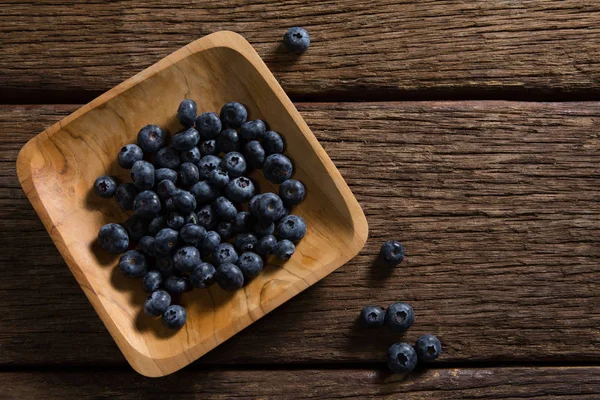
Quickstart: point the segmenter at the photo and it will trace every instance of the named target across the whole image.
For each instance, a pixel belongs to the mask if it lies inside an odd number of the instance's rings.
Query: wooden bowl
[[[237,34],[225,31],[212,34],[189,44],[99,97],[30,140],[22,149],[17,160],[18,177],[25,192],[73,274],[132,367],[145,376],[164,376],[187,365],[281,304],[338,268],[358,253],[366,241],[368,228],[363,212],[341,175],[269,70],[248,42]],[[123,277],[116,266],[118,258],[98,249],[95,241],[100,227],[108,222],[124,222],[128,216],[111,200],[102,199],[93,194],[93,183],[98,176],[108,174],[129,180],[129,172],[116,165],[116,155],[123,145],[135,142],[138,129],[153,122],[173,133],[181,129],[174,116],[178,105],[183,98],[195,99],[199,112],[216,111],[227,101],[239,101],[248,108],[250,119],[261,118],[286,138],[286,153],[295,165],[294,178],[302,181],[308,190],[306,200],[293,211],[305,218],[308,233],[298,246],[295,255],[283,265],[266,267],[262,274],[236,293],[227,293],[215,285],[208,290],[194,290],[182,296],[181,303],[187,310],[187,323],[181,330],[173,332],[163,327],[161,321],[144,316],[142,310],[145,296],[139,280],[130,280]],[[256,175],[261,192],[275,189],[268,182]]]

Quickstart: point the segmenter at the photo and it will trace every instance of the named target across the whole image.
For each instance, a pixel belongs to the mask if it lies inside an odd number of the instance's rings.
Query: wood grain
[[[550,93],[598,93],[600,86],[600,3],[583,0],[546,0],[513,2],[501,0],[424,0],[386,0],[376,2],[350,0],[305,2],[299,1],[230,0],[191,3],[187,1],[149,2],[138,0],[108,2],[95,0],[82,4],[68,0],[36,1],[7,1],[0,3],[0,31],[2,54],[0,61],[0,98],[18,97],[25,92],[33,100],[37,91],[49,91],[55,101],[61,98],[86,98],[112,87],[182,46],[208,33],[226,29],[240,32],[255,46],[288,93],[294,96],[323,97],[339,94],[375,98],[401,96],[434,97],[460,91],[481,97],[509,92],[516,93],[514,97],[536,95],[542,99]],[[301,24],[310,31],[313,46],[299,59],[289,55],[278,46],[287,27]]]
[[[178,400],[200,398],[207,399],[272,399],[313,399],[317,398],[354,399],[378,398],[391,399],[480,399],[484,398],[517,399],[533,398],[538,399],[597,399],[600,395],[600,367],[534,367],[528,368],[433,369],[417,371],[405,378],[379,370],[254,370],[181,371],[173,375],[159,379],[148,379],[129,371],[99,371],[95,370],[27,373],[0,373],[0,384],[3,388],[3,398],[8,400],[61,398],[65,400],[87,398],[93,393],[94,398],[128,399],[139,399],[143,392],[143,399]]]
[[[411,341],[426,331],[441,336],[445,350],[439,362],[508,361],[597,361],[600,356],[599,316],[597,310],[600,299],[600,144],[597,129],[600,118],[600,103],[418,102],[414,103],[299,104],[300,111],[342,173],[365,210],[371,230],[370,239],[361,254],[339,270],[204,357],[200,363],[232,363],[379,362],[389,343],[400,340]],[[74,110],[76,106],[1,106],[0,111],[0,237],[5,249],[0,255],[0,297],[3,311],[0,317],[0,362],[10,364],[81,363],[120,363],[124,360],[75,282],[19,188],[13,166],[18,149],[37,132]],[[398,300],[410,301],[416,311],[416,323],[404,338],[386,332],[366,332],[353,324],[360,309],[370,303],[385,305]],[[389,274],[370,265],[382,241],[393,237],[403,241],[407,250],[407,261]]]

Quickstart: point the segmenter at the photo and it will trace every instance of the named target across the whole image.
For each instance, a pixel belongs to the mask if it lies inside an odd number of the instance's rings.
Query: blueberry
[[[181,229],[179,233],[181,238],[183,242],[195,246],[199,246],[202,242],[206,236],[206,230],[203,226],[192,224],[185,224]]]
[[[226,221],[230,221],[236,216],[238,211],[233,203],[223,196],[220,196],[214,201],[213,206],[215,210],[222,220]]]
[[[144,255],[152,257],[156,256],[155,238],[152,236],[144,236],[140,238],[139,243],[140,250]]]
[[[257,254],[249,251],[244,253],[240,256],[237,264],[239,268],[244,276],[244,280],[247,281],[259,275],[263,268],[263,261],[261,257]]]
[[[241,233],[236,237],[235,246],[238,250],[242,252],[249,251],[253,251],[258,242],[258,238],[254,234],[250,233]]]
[[[133,215],[127,220],[123,223],[123,227],[126,229],[130,242],[135,242],[139,241],[146,233],[147,229],[147,225],[145,221],[141,217],[137,215]]]
[[[167,168],[160,168],[155,170],[155,182],[156,182],[160,183],[161,181],[166,180],[176,183],[177,182],[178,174],[175,170]]]
[[[391,266],[395,266],[402,262],[404,258],[404,249],[403,245],[399,242],[395,241],[386,241],[382,246],[380,250],[380,258],[387,264]]]
[[[300,203],[304,200],[305,194],[305,188],[303,184],[299,181],[293,179],[289,179],[280,184],[279,194],[284,204],[289,207],[294,206]]]
[[[384,324],[385,316],[385,311],[382,307],[376,306],[367,306],[363,308],[360,314],[360,320],[365,328],[376,328],[380,327]]]
[[[190,275],[189,279],[192,286],[198,288],[206,288],[210,286],[214,282],[214,278],[216,270],[212,264],[203,262],[196,266]]]
[[[163,277],[167,277],[173,275],[175,272],[173,265],[172,260],[170,256],[158,256],[156,260],[156,267]]]
[[[262,168],[265,158],[265,151],[260,142],[255,140],[247,142],[244,149],[248,165],[253,168],[257,169]]]
[[[414,349],[410,344],[402,343],[393,344],[388,350],[386,356],[388,368],[395,373],[407,374],[415,369],[417,362],[417,355]]]
[[[156,271],[148,271],[142,280],[142,285],[143,289],[147,292],[153,293],[154,291],[158,290],[162,282],[162,276],[160,272]]]
[[[244,176],[242,176],[231,180],[225,188],[225,196],[231,201],[235,203],[240,203],[249,201],[253,197],[255,193],[255,188],[254,184],[251,179]]]
[[[173,197],[173,203],[182,213],[187,214],[194,211],[197,207],[197,203],[195,198],[190,192],[183,190],[178,190]]]
[[[293,242],[297,242],[305,236],[306,232],[306,226],[304,221],[302,217],[295,215],[290,215],[281,219],[277,226],[278,234],[281,239],[287,239]]]
[[[214,170],[220,167],[221,161],[219,157],[212,155],[206,155],[199,161],[198,166],[200,177],[200,179],[207,179],[210,171]]]
[[[228,173],[230,177],[238,177],[244,175],[247,167],[245,158],[242,154],[238,152],[233,151],[226,154],[223,158],[221,164],[222,169]]]
[[[202,156],[201,152],[198,147],[194,147],[189,150],[180,152],[181,161],[185,163],[186,162],[190,162],[196,165],[197,165],[200,160]]]
[[[142,218],[150,219],[155,217],[161,210],[161,203],[159,198],[157,194],[150,190],[146,190],[136,195],[134,202],[134,213]]]
[[[216,232],[220,235],[223,240],[227,240],[233,237],[235,233],[233,229],[233,225],[231,222],[225,221],[220,221],[216,228]]]
[[[414,346],[419,362],[427,362],[432,361],[439,357],[442,351],[442,346],[440,340],[436,336],[429,334],[425,334],[420,337],[416,342]]]
[[[246,121],[247,117],[247,113],[246,109],[242,104],[235,102],[229,102],[222,107],[220,113],[220,117],[223,123],[227,126],[231,128],[239,128]]]
[[[159,126],[151,124],[145,126],[138,132],[137,139],[139,147],[145,152],[155,152],[164,147],[166,139],[166,134]]]
[[[171,302],[171,297],[166,291],[162,290],[157,290],[148,296],[145,302],[144,309],[145,314],[149,316],[156,317],[161,315],[169,306]]]
[[[207,205],[200,209],[197,213],[198,217],[198,224],[204,227],[208,230],[215,228],[218,224],[218,217],[214,209],[211,205]]]
[[[286,239],[278,241],[273,250],[273,254],[281,260],[289,260],[292,255],[293,255],[296,248],[292,242]]]
[[[197,114],[197,107],[196,103],[192,100],[188,99],[184,99],[180,104],[177,111],[177,118],[180,123],[183,127],[188,128],[194,126]]]
[[[300,54],[305,52],[309,48],[310,44],[310,37],[308,32],[304,28],[298,27],[291,27],[285,34],[283,38],[283,42],[288,51],[296,54]]]
[[[131,183],[121,183],[117,188],[115,194],[115,198],[117,203],[121,209],[126,210],[133,210],[133,205],[134,199],[138,192],[135,186]]]
[[[119,151],[117,160],[119,165],[123,168],[128,169],[132,167],[134,163],[143,159],[143,150],[138,146],[134,144],[127,144]]]
[[[101,197],[105,198],[109,198],[114,196],[117,190],[118,185],[116,179],[110,176],[101,176],[96,179],[94,184],[94,188],[97,194]]]
[[[184,308],[178,305],[170,305],[165,311],[162,316],[162,319],[165,326],[171,329],[178,329],[182,327],[186,322],[186,312]]]
[[[220,287],[226,291],[232,292],[242,287],[244,283],[244,276],[242,272],[239,267],[234,264],[230,263],[226,263],[219,266],[216,271],[215,276],[215,280]]]
[[[164,201],[168,198],[172,197],[177,191],[178,190],[174,182],[170,180],[162,180],[158,182],[157,189],[156,191],[160,199]]]
[[[212,185],[207,181],[200,181],[195,184],[190,188],[190,192],[194,195],[198,204],[203,204],[211,202],[219,196],[220,192],[218,188]]]
[[[255,247],[256,252],[260,255],[265,257],[269,255],[273,250],[277,244],[277,239],[272,235],[266,235],[259,239]]]
[[[263,165],[263,173],[266,179],[273,183],[279,184],[284,182],[292,176],[293,168],[291,161],[285,156],[281,154],[272,154],[267,157]]]
[[[176,134],[172,138],[171,145],[175,150],[182,151],[186,151],[190,150],[196,146],[200,142],[200,137],[199,132],[193,128],[189,128]]]
[[[221,242],[221,237],[217,232],[213,231],[208,231],[204,239],[201,243],[199,247],[203,254],[207,255],[211,253],[218,247]]]
[[[142,160],[136,162],[133,166],[131,170],[131,177],[134,184],[139,190],[149,190],[153,188],[155,181],[155,169],[153,165],[146,161]]]
[[[155,244],[156,250],[158,255],[168,255],[177,248],[179,241],[179,232],[169,228],[165,228],[160,230],[155,237]]]
[[[217,146],[217,150],[220,152],[226,153],[234,151],[238,151],[240,147],[240,139],[238,134],[235,129],[224,129],[221,133],[216,140]]]
[[[121,225],[110,223],[103,226],[99,231],[98,238],[99,245],[106,251],[110,253],[116,254],[124,252],[129,247],[129,238],[125,229]]]
[[[148,233],[152,235],[156,235],[160,230],[165,228],[167,227],[166,222],[166,216],[164,215],[159,215],[152,219],[148,227]]]
[[[273,223],[269,223],[259,222],[255,220],[253,224],[254,233],[260,238],[273,234],[275,230],[275,224]]]
[[[222,124],[220,119],[218,115],[211,112],[207,112],[200,115],[196,120],[196,126],[203,140],[214,138],[218,136],[222,129]]]
[[[208,139],[210,140],[206,140],[199,144],[199,146],[200,152],[202,156],[211,155],[215,155],[218,153],[216,140],[212,139]]]
[[[177,207],[175,205],[173,197],[169,197],[163,201],[163,206],[162,208],[167,212],[173,212],[178,211]]]
[[[266,131],[261,137],[263,147],[265,151],[266,155],[269,155],[283,152],[285,145],[283,139],[280,134],[274,131]]]
[[[189,286],[187,278],[181,276],[171,275],[165,279],[163,285],[166,291],[172,295],[184,293],[188,290]]]
[[[227,172],[219,168],[209,172],[207,179],[210,184],[216,188],[222,189],[228,184],[230,180],[229,175]]]
[[[187,246],[178,249],[175,253],[173,257],[173,266],[178,270],[182,272],[189,272],[193,271],[196,266],[200,264],[201,261],[200,256],[198,249],[192,246]]]
[[[251,121],[244,122],[241,126],[240,131],[240,136],[245,140],[255,140],[261,137],[266,131],[266,127],[265,123],[261,120],[255,120]]]
[[[403,332],[409,329],[412,325],[414,321],[414,310],[410,305],[406,303],[399,302],[393,304],[389,306],[386,312],[385,319],[385,324],[389,327],[394,331],[399,332]]]
[[[181,161],[179,153],[171,147],[163,147],[156,153],[154,162],[157,167],[162,168],[168,168],[174,170],[178,168]]]
[[[140,252],[136,250],[129,250],[122,255],[119,261],[119,267],[123,274],[128,277],[137,278],[142,278],[148,272],[148,267],[146,259],[144,255]]]
[[[277,195],[268,191],[258,196],[257,200],[254,201],[249,208],[249,210],[258,221],[266,225],[267,224],[279,220],[282,216],[284,212],[284,207],[281,198]]]
[[[249,212],[245,211],[240,211],[235,217],[232,222],[234,231],[235,233],[252,232],[252,216]]]
[[[198,223],[198,217],[196,213],[194,212],[190,212],[184,216],[184,220],[185,224],[192,224],[197,225]]]
[[[179,214],[173,212],[168,215],[166,221],[167,227],[174,230],[178,230],[184,226],[185,222],[185,220],[183,216]]]
[[[238,259],[238,255],[236,251],[232,245],[228,243],[220,243],[214,251],[213,258],[215,265],[219,265],[227,263],[231,263],[235,264]]]
[[[178,184],[188,187],[193,185],[199,181],[199,172],[197,167],[194,163],[186,162],[181,165],[179,169],[178,176]]]

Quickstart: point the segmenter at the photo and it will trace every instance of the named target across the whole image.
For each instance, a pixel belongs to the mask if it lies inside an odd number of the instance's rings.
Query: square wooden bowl
[[[73,274],[132,367],[145,376],[163,376],[184,367],[289,299],[332,272],[358,253],[366,241],[368,230],[366,219],[357,201],[334,165],[265,64],[247,41],[237,34],[225,31],[212,34],[189,44],[104,94],[30,140],[22,149],[17,160],[18,177],[25,192]],[[129,217],[111,200],[100,199],[92,193],[93,182],[99,175],[110,174],[129,181],[129,172],[116,165],[116,155],[123,145],[135,142],[138,130],[146,124],[155,123],[173,133],[181,129],[174,116],[178,105],[183,98],[195,99],[199,112],[216,111],[227,101],[238,101],[246,106],[252,119],[261,118],[286,138],[286,153],[295,165],[294,178],[302,181],[308,190],[306,200],[293,211],[306,219],[308,233],[298,246],[294,256],[282,266],[267,266],[262,274],[236,293],[227,293],[215,285],[208,290],[195,290],[182,296],[181,303],[187,310],[187,323],[181,330],[173,332],[163,327],[160,321],[143,316],[142,308],[145,296],[139,281],[125,279],[115,266],[119,258],[98,250],[95,243],[100,226],[110,222],[123,222]],[[273,190],[273,186],[256,175],[261,192]]]

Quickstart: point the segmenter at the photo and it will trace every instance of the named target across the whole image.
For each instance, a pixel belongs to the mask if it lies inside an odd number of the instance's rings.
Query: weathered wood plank
[[[61,398],[65,400],[87,398],[93,394],[93,398],[128,399],[139,399],[142,392],[145,399],[178,400],[191,398],[216,399],[258,398],[297,399],[331,398],[358,399],[372,398],[435,399],[472,399],[491,398],[508,399],[543,398],[596,399],[600,394],[600,367],[535,367],[531,368],[433,369],[418,371],[404,378],[379,370],[224,370],[209,371],[185,370],[161,379],[144,378],[131,371],[91,371],[0,373],[0,384],[3,388],[3,398],[8,400]]]
[[[425,331],[440,335],[445,348],[441,362],[540,360],[596,361],[600,355],[599,317],[597,310],[600,299],[600,140],[597,133],[600,103],[413,102],[364,104],[302,104],[298,107],[350,185],[367,214],[371,235],[365,249],[350,263],[207,355],[200,363],[230,363],[353,362],[380,361],[388,345],[397,340],[413,340]],[[76,106],[1,106],[0,115],[0,239],[5,249],[0,253],[0,362],[12,364],[49,363],[120,363],[124,360],[77,286],[19,188],[13,169],[18,148],[37,132],[73,110]],[[353,323],[361,307],[370,303],[385,305],[397,300],[409,301],[416,309],[416,324],[403,339],[386,331],[366,332]],[[407,262],[389,274],[371,265],[382,241],[396,237],[406,244]]]
[[[558,92],[597,93],[600,87],[600,3],[582,0],[545,0],[512,2],[499,0],[385,1],[372,2],[351,0],[307,2],[296,1],[230,0],[196,3],[178,0],[152,3],[138,0],[109,2],[95,0],[81,3],[68,0],[36,1],[6,1],[0,3],[0,34],[3,52],[0,61],[0,97],[18,98],[22,92],[33,96],[36,90],[46,90],[57,96],[76,97],[83,91],[89,96],[112,87],[180,47],[206,34],[225,29],[240,32],[253,44],[291,95],[323,96],[352,93],[361,98],[389,98],[400,95],[442,95],[460,90],[481,96],[492,90],[501,89],[524,94]],[[300,24],[310,30],[313,45],[305,55],[297,59],[278,48],[285,29]]]

